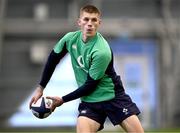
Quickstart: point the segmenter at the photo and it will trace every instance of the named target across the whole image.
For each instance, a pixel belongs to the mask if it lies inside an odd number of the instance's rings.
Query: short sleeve
[[[64,48],[66,43],[68,42],[68,38],[70,38],[71,34],[72,33],[68,33],[60,39],[56,44],[54,47],[54,52],[56,53],[60,53],[63,49]]]
[[[111,56],[111,52],[105,51],[101,50],[103,51],[97,51],[93,54],[92,59],[91,65],[89,70],[89,74],[91,78],[92,77],[95,80],[101,79],[105,74],[107,68],[110,62],[112,57]]]

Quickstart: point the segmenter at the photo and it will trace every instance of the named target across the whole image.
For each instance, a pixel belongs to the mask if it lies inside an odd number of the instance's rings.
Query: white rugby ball
[[[42,119],[48,117],[52,112],[50,108],[52,104],[52,100],[50,99],[45,98],[47,97],[41,97],[34,105],[34,102],[31,106],[31,110],[34,116],[36,116],[38,118]]]

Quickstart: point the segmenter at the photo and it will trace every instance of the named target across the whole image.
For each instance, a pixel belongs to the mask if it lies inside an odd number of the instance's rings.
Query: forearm
[[[96,87],[100,80],[95,80],[93,79],[88,75],[86,82],[80,87],[74,91],[62,97],[63,101],[66,102],[74,100],[83,96],[89,95],[91,93],[96,89]]]
[[[45,88],[51,77],[56,67],[56,66],[59,62],[64,56],[67,52],[68,51],[64,50],[60,53],[58,53],[58,54],[53,51],[51,52],[49,56],[43,71],[41,79],[39,83],[39,85],[43,88]]]

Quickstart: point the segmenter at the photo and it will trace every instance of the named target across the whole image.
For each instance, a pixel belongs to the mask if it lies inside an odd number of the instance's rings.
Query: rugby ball
[[[41,97],[34,105],[34,102],[31,106],[31,110],[34,116],[36,116],[38,118],[42,119],[48,117],[51,113],[52,112],[50,108],[52,104],[52,100],[50,99],[45,98],[47,97]]]

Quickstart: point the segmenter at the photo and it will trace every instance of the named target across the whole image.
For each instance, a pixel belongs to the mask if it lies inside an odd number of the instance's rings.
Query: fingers
[[[30,110],[33,103],[35,104],[38,100],[38,99],[42,97],[43,93],[43,90],[41,86],[38,86],[35,91],[34,94],[34,95],[31,99],[30,103],[29,104],[29,105]]]
[[[60,97],[56,96],[46,96],[47,99],[51,99],[52,100],[52,104],[51,109],[53,112],[57,106],[58,107],[62,105],[63,103]]]
[[[54,111],[56,107],[55,104],[56,98],[50,96],[46,96],[46,98],[52,100],[52,104],[50,108],[51,108],[51,112],[55,112]]]
[[[47,99],[56,100],[56,98],[55,97],[47,96],[46,97]]]
[[[31,109],[31,105],[32,105],[34,101],[34,97],[33,97],[30,102],[29,105],[29,109]]]
[[[29,108],[30,110],[33,103],[36,104],[36,103],[40,97],[38,98],[33,97],[30,102],[29,104]]]
[[[52,105],[51,110],[53,113],[56,107],[54,106],[53,107]]]
[[[38,100],[34,98],[36,97],[33,97],[30,102],[29,105],[30,110],[33,103],[35,104],[37,101]]]

